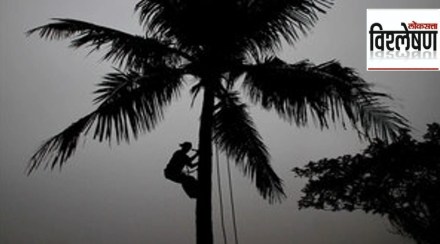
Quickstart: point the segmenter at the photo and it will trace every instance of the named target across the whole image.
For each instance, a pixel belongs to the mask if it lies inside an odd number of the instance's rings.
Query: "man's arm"
[[[196,153],[190,157],[189,158],[187,166],[191,168],[193,168],[197,167],[198,163],[199,162],[193,163],[192,162],[197,156],[198,158],[198,152],[197,150],[193,150],[197,152]]]
[[[198,162],[194,163],[192,163],[188,165],[187,166],[192,169],[196,168],[198,166]]]

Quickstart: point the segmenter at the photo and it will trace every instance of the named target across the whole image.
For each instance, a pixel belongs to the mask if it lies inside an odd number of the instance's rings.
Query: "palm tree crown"
[[[235,160],[245,174],[253,180],[262,196],[274,202],[284,197],[282,182],[270,166],[270,156],[244,104],[240,99],[240,93],[247,95],[252,103],[277,113],[284,119],[303,127],[311,119],[324,129],[330,122],[347,121],[364,137],[380,137],[387,140],[395,138],[400,128],[407,127],[405,119],[380,102],[387,94],[373,92],[368,84],[352,69],[341,66],[336,60],[317,65],[304,61],[293,64],[286,63],[275,56],[283,40],[292,43],[303,33],[313,26],[318,17],[318,12],[324,13],[332,4],[333,0],[208,0],[141,0],[135,7],[140,14],[140,22],[145,28],[145,35],[139,36],[73,19],[53,19],[52,23],[30,30],[27,34],[38,33],[43,39],[71,39],[71,48],[84,47],[104,51],[103,59],[113,62],[118,68],[106,75],[96,91],[96,109],[44,143],[31,159],[29,173],[45,162],[51,167],[62,166],[74,152],[80,137],[90,134],[99,141],[128,141],[142,133],[152,130],[163,118],[165,108],[179,96],[179,91],[186,85],[190,85],[194,96],[201,91],[213,93],[215,103],[212,109],[212,124],[208,131],[212,133],[212,140],[231,158]],[[190,82],[185,78],[189,75],[193,77]]]

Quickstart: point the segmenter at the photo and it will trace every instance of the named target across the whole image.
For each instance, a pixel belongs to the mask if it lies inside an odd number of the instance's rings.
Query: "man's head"
[[[190,142],[184,142],[180,144],[180,148],[181,147],[183,151],[187,152],[191,150],[192,148],[192,143]]]

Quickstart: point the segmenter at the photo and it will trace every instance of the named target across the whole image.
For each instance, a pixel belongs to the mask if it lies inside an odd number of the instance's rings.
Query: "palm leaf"
[[[408,126],[406,119],[382,104],[381,99],[389,97],[385,94],[372,91],[370,85],[357,75],[353,69],[342,67],[337,61],[330,61],[319,65],[315,65],[305,61],[294,64],[288,64],[275,57],[257,65],[247,67],[247,74],[243,86],[253,102],[268,110],[274,110],[283,118],[300,126],[305,126],[311,117],[322,128],[328,127],[329,122],[341,121],[345,125],[346,118],[363,137],[380,137],[385,140],[394,139],[398,136],[399,130]]]
[[[72,48],[87,47],[91,48],[91,52],[99,50],[103,47],[107,47],[107,51],[103,57],[103,60],[111,61],[115,63],[119,66],[125,65],[132,69],[140,70],[146,63],[151,64],[157,63],[162,64],[166,63],[176,65],[180,63],[182,58],[189,58],[189,56],[179,50],[169,47],[159,40],[156,39],[133,35],[109,28],[82,21],[71,19],[63,19],[55,18],[53,23],[45,25],[30,30],[26,33],[30,35],[37,32],[41,38],[53,40],[72,38],[71,45]]]
[[[269,154],[259,134],[256,129],[254,124],[246,110],[246,106],[239,101],[238,97],[234,94],[225,94],[217,105],[217,109],[214,116],[214,140],[221,150],[225,152],[228,156],[235,160],[246,176],[250,176],[251,180],[255,181],[257,189],[264,198],[268,198],[270,202],[279,201],[285,197],[283,190],[281,179],[276,174],[270,166],[269,158]]]
[[[93,138],[102,141],[110,141],[114,138],[118,143],[123,140],[129,142],[131,137],[137,138],[139,134],[152,130],[159,121],[163,118],[164,112],[164,108],[177,96],[182,85],[181,75],[181,71],[177,70],[161,68],[150,69],[150,73],[142,75],[134,71],[124,72],[117,70],[113,73],[106,75],[103,82],[99,84],[99,88],[95,93],[99,95],[94,101],[99,104],[97,109],[74,123],[60,133],[46,141],[32,157],[29,166],[29,174],[44,162],[53,169],[57,165],[62,166],[71,155],[75,152],[79,139],[87,134],[93,128]]]
[[[237,32],[242,33],[242,37],[244,42],[242,45],[248,50],[252,51],[254,57],[258,57],[260,53],[270,52],[274,51],[282,45],[282,38],[291,44],[299,38],[301,34],[306,34],[315,24],[318,19],[318,13],[325,13],[327,9],[331,7],[333,0],[308,0],[292,1],[280,0],[270,1],[258,0],[256,1],[243,1],[246,11],[245,22]]]
[[[256,57],[262,52],[271,51],[280,46],[282,38],[291,43],[299,37],[299,33],[306,33],[317,21],[319,12],[323,12],[331,6],[333,0],[301,0],[297,1],[277,0],[266,1],[262,0],[237,0],[197,1],[184,0],[180,1],[172,0],[142,0],[136,5],[136,9],[140,14],[140,20],[145,26],[148,33],[179,42],[183,47],[188,48],[201,46],[205,49],[216,50],[223,55],[227,53],[233,55],[249,53]]]

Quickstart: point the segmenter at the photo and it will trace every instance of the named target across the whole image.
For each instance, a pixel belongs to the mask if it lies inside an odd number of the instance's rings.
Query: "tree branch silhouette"
[[[440,238],[438,230],[440,223],[440,199],[437,195],[440,191],[440,124],[434,123],[428,126],[428,131],[425,137],[425,141],[417,142],[408,134],[408,130],[404,130],[396,141],[390,144],[377,140],[370,145],[363,153],[352,156],[348,155],[331,159],[322,159],[316,162],[311,162],[302,168],[297,168],[293,170],[297,176],[307,178],[308,182],[302,190],[304,194],[298,203],[300,208],[312,208],[335,211],[343,210],[348,211],[361,210],[367,213],[377,214],[388,218],[396,231],[400,234],[411,238],[420,244],[436,244]]]

